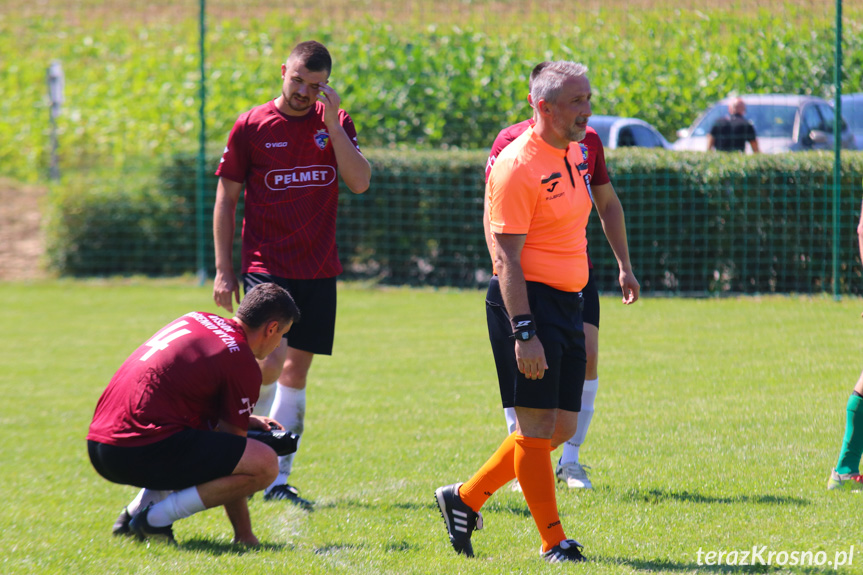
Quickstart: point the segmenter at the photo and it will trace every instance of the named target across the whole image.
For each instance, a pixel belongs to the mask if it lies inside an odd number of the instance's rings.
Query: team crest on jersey
[[[325,129],[321,129],[316,132],[314,136],[314,140],[316,144],[321,150],[325,149],[328,143],[329,139],[329,135]]]
[[[586,145],[579,142],[579,146],[581,150],[583,158],[583,161],[587,162],[588,158],[588,149]]]

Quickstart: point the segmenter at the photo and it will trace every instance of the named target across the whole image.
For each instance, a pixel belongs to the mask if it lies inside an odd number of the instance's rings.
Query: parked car
[[[742,95],[746,107],[745,117],[754,124],[760,151],[767,153],[829,149],[833,149],[834,108],[825,100],[813,96],[779,95]],[[720,101],[698,117],[689,129],[677,131],[679,139],[672,144],[674,150],[707,151],[707,136],[715,122],[728,112],[729,97]],[[845,121],[842,122],[841,148],[855,149],[854,136]],[[751,153],[750,145],[746,144],[747,153]]]
[[[847,121],[851,130],[855,137],[855,142],[857,150],[863,150],[863,93],[858,93],[841,96],[841,110],[843,118]]]
[[[588,125],[596,130],[605,148],[613,149],[623,147],[638,147],[671,149],[671,145],[659,132],[648,123],[639,119],[614,116],[594,115],[589,118]]]

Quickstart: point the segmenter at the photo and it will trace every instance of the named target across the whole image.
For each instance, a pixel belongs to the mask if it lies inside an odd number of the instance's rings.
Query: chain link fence
[[[325,0],[309,5],[252,0],[131,4],[117,0],[36,1],[6,0],[0,11],[0,176],[27,182],[45,182],[51,173],[51,116],[45,76],[51,61],[61,63],[65,77],[65,99],[56,122],[59,180],[53,181],[48,206],[49,266],[66,275],[212,273],[211,218],[219,153],[238,114],[279,95],[280,65],[296,41],[318,38],[334,55],[332,81],[357,126],[360,143],[374,165],[372,188],[364,196],[341,195],[338,239],[347,278],[416,285],[482,286],[491,270],[480,227],[486,151],[500,129],[528,117],[527,76],[534,64],[545,59],[575,59],[589,65],[595,113],[643,119],[671,142],[704,111],[729,94],[790,94],[815,96],[832,106],[838,89],[844,94],[863,91],[863,3],[859,0],[629,0],[536,3],[482,0],[384,2]],[[859,292],[860,264],[856,244],[863,152],[843,150],[834,191],[832,151],[789,153],[753,158],[733,158],[695,152],[644,152],[625,147],[608,151],[610,174],[626,210],[633,265],[647,292],[686,293]],[[616,290],[616,265],[595,216],[589,227],[590,248],[603,292]],[[837,9],[841,9],[843,69],[836,81]]]

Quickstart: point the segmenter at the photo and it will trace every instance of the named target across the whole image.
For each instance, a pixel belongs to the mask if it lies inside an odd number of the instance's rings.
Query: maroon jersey
[[[167,325],[141,346],[123,363],[98,401],[87,439],[116,446],[127,447],[147,445],[166,438],[186,428],[210,430],[221,420],[246,430],[250,416],[259,396],[262,375],[242,327],[233,321],[210,313],[191,312]]]
[[[320,101],[303,117],[283,115],[271,101],[240,115],[231,132],[216,175],[245,185],[245,209],[242,234],[242,272],[265,273],[290,279],[310,279],[335,277],[342,272],[335,239],[338,192],[337,162],[323,118],[325,105]],[[339,120],[349,138],[357,145],[355,126],[347,112],[339,109]]]
[[[609,183],[610,179],[608,175],[604,155],[604,147],[596,131],[588,125],[584,139],[580,143],[586,145],[588,152],[588,173],[590,185],[603,185]],[[528,119],[501,130],[493,143],[487,163],[485,174],[485,178],[487,182],[495,161],[500,152],[535,123],[532,119]],[[588,256],[588,266],[592,268],[592,262]]]

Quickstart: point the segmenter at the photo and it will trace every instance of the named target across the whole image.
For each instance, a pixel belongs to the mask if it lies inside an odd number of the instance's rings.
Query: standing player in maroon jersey
[[[331,355],[336,317],[336,278],[342,271],[335,240],[339,174],[352,193],[365,193],[370,183],[371,167],[359,150],[354,124],[347,112],[339,108],[341,98],[328,84],[332,63],[328,50],[316,41],[298,43],[281,69],[283,82],[280,96],[241,115],[233,127],[217,172],[219,178],[214,213],[214,233],[216,272],[213,297],[217,305],[232,311],[232,300],[239,302],[239,283],[232,263],[232,244],[235,233],[235,212],[240,195],[245,188],[245,210],[242,234],[242,278],[245,291],[262,282],[274,282],[291,291],[306,320],[260,365],[264,375],[260,406],[273,403],[269,415],[298,435],[303,433],[307,376],[315,354]],[[312,503],[299,497],[297,489],[287,484],[294,454],[280,458],[280,475],[265,491],[265,500],[287,499],[309,509]]]
[[[90,460],[98,473],[111,482],[143,488],[136,498],[124,508],[113,527],[114,535],[130,535],[175,543],[172,523],[208,508],[224,506],[234,530],[234,542],[250,545],[259,544],[252,530],[247,503],[248,496],[268,485],[278,473],[276,453],[264,443],[245,437],[248,429],[270,430],[273,419],[251,415],[260,391],[261,372],[255,358],[263,359],[277,347],[300,314],[289,293],[273,283],[258,286],[247,295],[233,320],[202,312],[191,312],[173,321],[133,352],[114,376],[99,400],[87,437]]]
[[[583,392],[576,433],[564,443],[562,454],[556,469],[556,477],[570,488],[592,489],[592,485],[584,465],[579,462],[580,446],[584,443],[594,412],[594,404],[598,389],[598,336],[600,313],[599,297],[594,279],[592,262],[588,256],[589,280],[583,290],[584,304],[583,316],[586,354],[587,358]],[[590,177],[590,188],[604,192],[595,195],[603,200],[595,206],[621,271],[620,283],[624,285],[624,274],[629,274],[634,282],[629,256],[623,208],[610,181],[606,168],[603,145],[596,131],[588,125],[582,144],[587,148],[587,170]],[[486,182],[497,157],[504,148],[534,124],[534,119],[529,119],[505,128],[499,133],[492,146],[486,168]],[[515,431],[516,419],[511,393],[504,394],[502,389],[502,397],[508,433]],[[487,198],[483,219],[486,241],[493,259],[492,238],[489,225]],[[530,72],[529,89],[534,79],[549,62],[541,62]],[[521,491],[517,480],[512,483],[513,490]],[[511,375],[500,380],[515,381],[515,376]],[[507,366],[499,365],[498,370],[505,370]],[[614,233],[619,229],[621,234]]]

